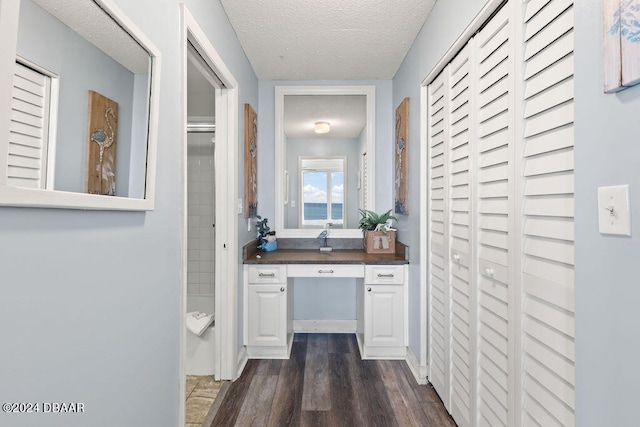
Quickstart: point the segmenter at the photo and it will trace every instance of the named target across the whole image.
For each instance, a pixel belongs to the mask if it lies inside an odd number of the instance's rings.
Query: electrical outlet
[[[599,232],[603,234],[620,235],[631,236],[630,226],[629,189],[628,185],[617,185],[619,186],[598,187],[598,206]]]

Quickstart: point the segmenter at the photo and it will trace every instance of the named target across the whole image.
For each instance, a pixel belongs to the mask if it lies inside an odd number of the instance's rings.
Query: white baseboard
[[[293,320],[293,328],[294,332],[305,333],[355,333],[357,329],[357,320]]]
[[[243,346],[239,353],[238,353],[236,366],[237,365],[238,369],[235,377],[234,380],[240,377],[248,361],[248,356],[246,346]]]
[[[417,383],[421,385],[424,385],[428,383],[426,376],[426,368],[424,369],[420,365],[419,359],[414,355],[410,347],[407,347],[406,361]]]

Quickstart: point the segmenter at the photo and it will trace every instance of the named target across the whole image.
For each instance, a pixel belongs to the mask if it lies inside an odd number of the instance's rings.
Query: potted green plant
[[[395,248],[396,232],[392,227],[392,221],[398,219],[391,215],[391,209],[383,214],[378,214],[370,210],[359,209],[361,216],[359,223],[359,228],[363,230],[364,236],[364,248],[367,253],[395,253]]]

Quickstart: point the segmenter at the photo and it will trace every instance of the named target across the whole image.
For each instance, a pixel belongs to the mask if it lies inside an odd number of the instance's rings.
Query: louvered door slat
[[[547,89],[555,84],[555,82],[562,81],[568,78],[571,78],[573,73],[573,56],[566,56],[527,79],[527,84],[524,90],[524,99],[528,99],[533,96]]]
[[[572,124],[558,128],[552,129],[540,134],[532,136],[527,138],[527,144],[525,145],[523,153],[525,157],[529,157],[539,154],[545,153],[564,148],[573,147],[574,134]]]
[[[559,39],[529,60],[525,66],[525,80],[543,70],[550,65],[562,59],[567,56],[572,54],[574,44],[573,33],[571,32]]]
[[[560,1],[556,0],[549,3],[541,12],[537,14],[527,21],[524,38],[527,43],[525,47],[524,61],[528,60],[555,40],[573,29],[573,16],[572,11],[568,13],[561,13],[571,5],[571,0],[566,0]]]

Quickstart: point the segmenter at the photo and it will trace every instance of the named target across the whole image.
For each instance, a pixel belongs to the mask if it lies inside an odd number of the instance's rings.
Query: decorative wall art
[[[115,195],[115,179],[118,114],[118,103],[93,91],[89,91],[88,118],[87,175],[86,192],[91,194],[110,195]]]
[[[604,82],[604,93],[612,93],[640,83],[640,0],[604,0]]]
[[[409,99],[407,96],[400,104],[396,110],[395,135],[395,191],[396,195],[395,204],[395,213],[409,215],[408,202],[408,146],[409,124]]]
[[[257,216],[257,115],[253,109],[249,104],[245,104],[245,133],[244,156],[244,171],[245,184],[244,193],[244,203],[245,207],[244,214],[244,218],[252,218]]]

